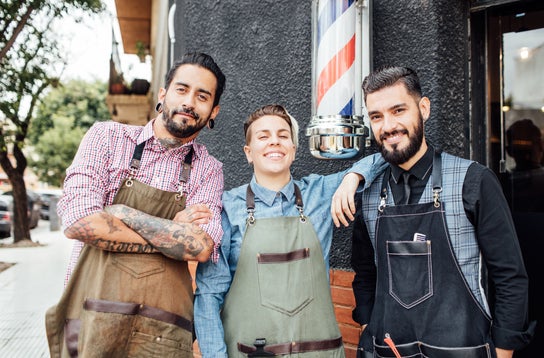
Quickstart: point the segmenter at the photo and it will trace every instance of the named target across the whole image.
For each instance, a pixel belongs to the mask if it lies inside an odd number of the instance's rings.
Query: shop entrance
[[[471,26],[473,35],[478,32],[472,45],[473,58],[479,56],[472,68],[477,77],[473,77],[473,85],[472,138],[486,138],[485,143],[474,144],[472,148],[477,159],[494,170],[501,181],[505,195],[509,203],[530,279],[529,297],[530,301],[530,317],[539,321],[535,338],[529,348],[516,353],[514,357],[536,357],[541,355],[541,349],[537,350],[538,344],[544,341],[544,298],[541,292],[544,281],[542,277],[544,242],[543,224],[544,220],[544,4],[515,2],[508,6],[489,7],[481,11],[473,11],[470,22],[483,21],[483,23]],[[481,106],[478,110],[473,106]]]

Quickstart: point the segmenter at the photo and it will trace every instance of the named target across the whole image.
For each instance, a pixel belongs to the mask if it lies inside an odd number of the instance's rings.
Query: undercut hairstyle
[[[283,119],[288,123],[291,130],[291,134],[294,145],[298,148],[298,137],[299,127],[298,123],[295,118],[291,116],[283,106],[276,104],[269,104],[271,105],[266,105],[256,110],[250,114],[248,118],[244,123],[244,132],[246,140],[246,145],[250,144],[251,136],[251,132],[248,130],[252,123],[264,116],[277,116]]]
[[[204,53],[196,52],[186,54],[175,62],[171,67],[166,76],[165,84],[165,88],[168,89],[173,79],[178,68],[185,64],[192,64],[206,69],[213,73],[216,78],[217,82],[213,105],[214,107],[219,104],[221,96],[225,87],[226,77],[211,56]]]
[[[385,88],[390,87],[398,83],[403,83],[409,94],[413,96],[416,100],[422,98],[422,92],[419,78],[416,72],[410,68],[397,66],[385,66],[369,74],[363,81],[362,87],[364,94],[364,98],[365,104],[368,95]]]

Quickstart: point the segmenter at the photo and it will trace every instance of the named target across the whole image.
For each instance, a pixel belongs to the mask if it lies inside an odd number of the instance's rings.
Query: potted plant
[[[143,63],[145,62],[145,58],[148,52],[145,43],[142,41],[137,41],[136,44],[136,54],[139,58],[141,63]]]
[[[126,93],[127,88],[124,82],[124,79],[122,74],[118,74],[110,78],[110,83],[109,90],[110,94],[122,94]]]

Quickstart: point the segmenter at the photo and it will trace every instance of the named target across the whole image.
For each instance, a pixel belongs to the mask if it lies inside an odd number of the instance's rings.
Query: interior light
[[[520,57],[522,60],[526,60],[529,56],[529,48],[527,47],[522,47],[519,52]]]

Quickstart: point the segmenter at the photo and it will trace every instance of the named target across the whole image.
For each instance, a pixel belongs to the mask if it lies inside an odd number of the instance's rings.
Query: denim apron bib
[[[82,250],[78,262],[58,304],[46,312],[46,327],[51,357],[192,357],[193,327],[193,295],[191,279],[187,262],[174,260],[160,254],[143,254],[108,252],[85,244]],[[168,192],[151,187],[135,180],[145,142],[136,147],[131,164],[130,175],[123,182],[114,199],[114,204],[123,204],[161,218],[171,219],[185,207],[186,194],[182,188],[189,178],[193,149],[186,156],[181,175],[179,192]]]
[[[295,185],[296,204],[301,216],[292,217],[254,218],[254,194],[248,184],[247,197],[248,217],[236,272],[231,286],[225,300],[222,316],[229,358],[277,356],[325,358],[336,358],[345,356],[342,340],[334,313],[328,277],[320,243],[308,217],[304,216],[302,198],[299,188]]]
[[[483,313],[467,285],[456,259],[449,237],[445,215],[445,203],[440,201],[440,194],[442,190],[440,154],[436,153],[433,162],[432,182],[433,198],[431,202],[408,205],[386,205],[390,168],[386,170],[382,184],[379,211],[376,223],[376,247],[377,277],[375,302],[370,321],[360,339],[358,357],[392,357],[485,358],[496,356],[490,335],[491,322]]]

